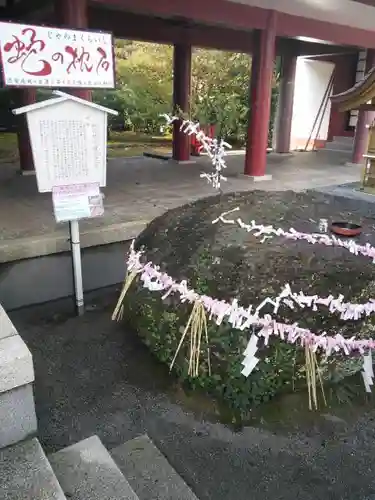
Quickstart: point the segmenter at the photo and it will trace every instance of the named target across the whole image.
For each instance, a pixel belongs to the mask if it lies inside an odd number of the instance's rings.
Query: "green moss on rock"
[[[365,227],[363,239],[371,242],[374,238],[367,220],[359,213],[348,213],[344,202],[333,201],[331,197],[314,193],[276,192],[278,193],[253,192],[204,199],[167,212],[153,221],[137,239],[136,246],[145,248],[145,259],[157,264],[177,280],[186,279],[191,286],[201,293],[228,300],[237,297],[242,305],[259,304],[266,296],[276,296],[287,282],[296,291],[323,296],[344,294],[346,300],[363,302],[375,296],[375,266],[366,258],[353,256],[346,250],[277,238],[262,243],[252,235],[233,225],[212,224],[212,220],[224,211],[240,207],[238,214],[244,221],[254,220],[261,223],[308,232],[316,232],[320,218],[361,222]],[[188,379],[188,342],[182,349],[174,367],[180,378],[221,398],[234,410],[245,413],[254,405],[268,400],[276,394],[297,388],[304,384],[304,352],[274,338],[268,347],[262,349],[260,362],[249,378],[241,375],[242,353],[252,332],[234,330],[226,323],[220,326],[209,322],[209,337],[211,353],[212,375],[208,374],[207,356],[202,350],[200,376],[196,379]],[[162,361],[169,364],[173,358],[191,310],[191,306],[179,303],[176,297],[170,296],[163,302],[160,293],[143,290],[139,283],[134,283],[125,300],[125,321],[135,329],[154,354]],[[278,321],[296,323],[317,333],[328,331],[331,335],[339,332],[347,336],[373,336],[375,326],[372,319],[344,322],[323,308],[314,313],[310,310],[292,310],[283,306],[278,315]],[[361,362],[359,358],[344,359],[336,357],[323,364],[325,378],[336,381],[359,370]]]

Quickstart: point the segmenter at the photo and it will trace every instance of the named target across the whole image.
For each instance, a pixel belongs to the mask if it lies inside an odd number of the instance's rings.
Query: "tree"
[[[243,141],[245,137],[249,105],[248,95],[251,60],[247,54],[234,53],[200,49],[197,49],[194,53],[192,73],[192,105],[193,114],[203,124],[215,124],[217,128],[217,134],[239,142]]]
[[[160,114],[170,110],[172,105],[172,47],[164,45],[150,44],[138,42],[121,42],[120,44],[116,43],[116,52],[122,56],[117,58],[117,91],[98,91],[94,94],[96,100],[110,107],[109,101],[113,108],[118,110],[121,115],[124,125],[128,129],[149,133],[159,133],[160,123]]]

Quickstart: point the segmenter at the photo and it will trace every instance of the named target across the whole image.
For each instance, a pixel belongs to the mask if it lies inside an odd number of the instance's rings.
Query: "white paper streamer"
[[[327,246],[335,246],[343,248],[347,250],[354,255],[361,255],[370,258],[375,264],[375,248],[368,243],[364,245],[358,245],[354,240],[343,240],[335,236],[331,236],[321,233],[303,233],[291,228],[287,231],[280,228],[276,229],[271,225],[256,224],[254,220],[249,223],[243,222],[241,218],[233,219],[227,219],[226,216],[241,209],[237,207],[229,211],[224,212],[211,223],[214,224],[221,222],[225,224],[235,224],[249,233],[252,232],[255,237],[262,238],[262,244],[266,238],[272,238],[276,236],[283,237],[294,241],[303,240],[311,244],[323,244]]]
[[[372,356],[372,352],[370,349],[367,354],[363,356],[363,368],[362,375],[366,391],[366,392],[371,393],[372,391],[371,387],[372,389],[374,375],[373,366]]]
[[[258,350],[257,344],[259,340],[255,332],[251,337],[245,350],[243,354],[245,359],[241,362],[244,367],[241,372],[245,377],[248,377],[254,369],[260,360],[255,355]]]
[[[208,137],[200,128],[200,123],[195,123],[189,120],[182,120],[177,116],[171,116],[167,114],[162,114],[169,126],[176,121],[181,121],[180,130],[190,136],[194,134],[200,143],[202,149],[207,153],[214,167],[214,172],[210,173],[202,172],[199,176],[204,179],[216,189],[221,189],[221,181],[227,181],[227,179],[222,173],[227,166],[224,158],[227,154],[227,149],[231,149],[231,146],[223,140],[218,141],[217,139]]]
[[[339,352],[348,355],[356,351],[363,355],[369,349],[375,349],[375,340],[371,338],[367,339],[358,339],[354,336],[349,339],[338,333],[333,336],[328,335],[324,332],[318,335],[308,329],[299,327],[297,323],[293,324],[279,323],[269,313],[261,317],[251,305],[246,308],[240,305],[235,298],[231,303],[213,298],[206,295],[201,295],[189,288],[186,281],[177,282],[166,273],[160,271],[160,267],[153,265],[150,261],[146,264],[141,263],[142,252],[134,251],[134,242],[132,243],[128,260],[128,272],[135,271],[139,274],[144,287],[152,291],[163,291],[164,298],[173,293],[178,295],[181,302],[193,303],[198,300],[202,303],[210,319],[212,319],[219,325],[225,320],[235,328],[242,331],[251,327],[258,328],[257,337],[261,339],[264,346],[268,345],[271,337],[276,337],[291,344],[299,344],[303,347],[307,345],[315,352],[319,350],[324,353],[326,357]]]

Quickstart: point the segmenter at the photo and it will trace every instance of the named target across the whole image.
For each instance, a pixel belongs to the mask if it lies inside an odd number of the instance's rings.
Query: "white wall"
[[[334,64],[327,62],[318,61],[307,58],[299,57],[297,63],[292,121],[291,138],[291,149],[299,149],[304,147],[311,133],[312,142],[309,146],[310,150],[315,139],[322,140],[327,140],[331,106],[330,99],[324,110],[322,110],[323,117],[319,133],[318,130],[322,115],[320,114],[314,129],[313,128],[315,121],[334,68]]]

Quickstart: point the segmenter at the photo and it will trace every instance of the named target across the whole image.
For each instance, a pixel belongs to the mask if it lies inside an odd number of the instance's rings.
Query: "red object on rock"
[[[200,156],[200,151],[201,153],[202,146],[200,142],[194,134],[192,137],[191,135],[191,155],[194,156]],[[216,129],[215,125],[210,125],[202,127],[202,131],[206,134],[206,136],[212,139],[215,137],[215,129]]]
[[[331,231],[336,234],[341,236],[348,237],[353,237],[359,235],[362,231],[362,226],[355,224],[347,222],[333,222],[331,225]]]

